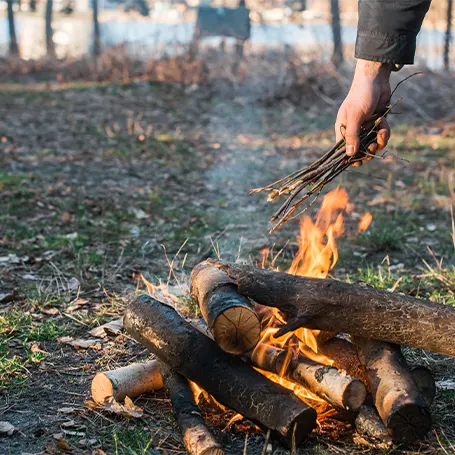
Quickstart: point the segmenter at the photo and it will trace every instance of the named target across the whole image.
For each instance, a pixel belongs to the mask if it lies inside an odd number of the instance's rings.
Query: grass
[[[220,245],[222,257],[237,257],[241,242],[241,260],[260,262],[260,251],[265,247],[286,248],[277,264],[283,271],[294,253],[298,225],[291,223],[275,236],[267,236],[267,220],[273,208],[260,198],[249,197],[247,191],[298,167],[302,160],[317,157],[332,139],[333,112],[326,111],[308,116],[305,107],[261,106],[245,110],[243,104],[226,100],[202,102],[195,96],[175,96],[167,90],[156,90],[142,84],[85,90],[35,93],[26,102],[19,92],[7,98],[13,109],[1,124],[9,143],[20,144],[14,154],[2,154],[6,170],[0,173],[0,257],[15,254],[25,260],[18,264],[0,264],[0,290],[18,289],[19,301],[0,306],[0,387],[5,388],[14,409],[7,409],[2,417],[20,427],[39,425],[31,418],[46,411],[48,431],[41,437],[17,435],[18,446],[9,451],[31,453],[42,450],[65,418],[56,409],[70,405],[81,408],[90,388],[90,380],[96,372],[144,359],[148,354],[124,334],[104,339],[101,350],[80,350],[56,341],[61,336],[90,339],[89,329],[121,316],[124,310],[123,295],[135,289],[138,273],[166,280],[169,266],[163,252],[164,245],[170,259],[187,239],[179,260],[173,265],[178,273],[189,272],[211,245],[211,240]],[[422,167],[453,168],[455,137],[444,137],[435,151],[424,134],[411,134],[409,125],[394,131],[399,154],[408,157],[410,164],[371,161],[360,171],[387,177],[387,182],[352,173],[343,178],[356,213],[373,212],[373,224],[367,232],[355,238],[346,235],[341,243],[342,254],[334,272],[339,280],[364,281],[375,288],[407,293],[454,306],[455,275],[450,219],[444,197],[446,175],[439,181],[439,174],[423,175]],[[86,410],[67,417],[87,427],[87,438],[95,438],[106,453],[118,455],[141,455],[183,450],[169,411],[169,404],[165,394],[143,398],[146,420],[132,422],[110,415]],[[374,453],[354,446],[349,439],[339,440],[318,432],[302,449],[301,454]],[[440,392],[434,414],[441,442],[449,453],[455,407],[453,392]],[[413,353],[416,362],[429,363],[438,380],[454,376],[453,364],[441,356]],[[229,455],[242,453],[245,432],[236,430],[222,432]],[[30,135],[16,134],[25,108],[40,113],[29,118]],[[420,449],[430,454],[443,454],[432,434]],[[227,422],[215,411],[207,416],[209,425],[221,431]],[[200,309],[185,295],[179,301],[189,315],[197,315]],[[131,115],[142,115],[141,125],[130,135],[126,123]],[[436,262],[424,245],[449,258],[444,263]],[[88,301],[79,310],[67,311],[77,296]],[[79,296],[66,288],[73,277],[80,283]],[[112,138],[107,135],[104,125],[121,125]],[[250,455],[262,449],[263,439],[258,434]],[[153,134],[141,141],[141,128],[145,129],[153,124]],[[217,122],[207,125],[199,120],[215,114]],[[76,447],[82,437],[65,436]],[[38,145],[32,132],[40,130],[42,136]],[[58,316],[45,315],[48,309],[58,310]],[[14,413],[20,409],[30,409],[31,415]],[[0,453],[8,445],[6,440],[0,440]],[[289,132],[293,124],[300,127],[295,134]],[[37,343],[47,354],[31,348]],[[26,275],[34,275],[38,281],[25,280]],[[425,227],[431,222],[436,228],[430,231]],[[275,446],[279,455],[287,452]],[[307,213],[313,215],[318,203]],[[33,390],[26,388],[33,381]]]

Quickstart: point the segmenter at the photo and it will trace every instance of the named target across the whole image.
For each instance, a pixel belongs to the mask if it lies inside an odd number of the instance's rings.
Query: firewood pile
[[[177,423],[187,450],[192,455],[224,454],[223,448],[211,433],[194,399],[191,383],[196,384],[218,402],[242,415],[294,452],[317,426],[321,404],[355,428],[356,441],[388,446],[393,443],[410,444],[425,437],[432,425],[430,409],[435,393],[435,382],[430,371],[422,366],[410,367],[400,350],[403,345],[455,356],[455,308],[403,295],[328,279],[316,279],[242,265],[208,261],[196,266],[191,273],[191,294],[198,303],[203,320],[187,320],[172,307],[148,295],[130,295],[124,319],[126,331],[158,359],[98,374],[92,382],[92,396],[98,404],[108,399],[120,400],[163,388],[168,390]],[[264,313],[257,310],[264,307],[273,308],[283,321],[273,337],[266,338]],[[312,342],[305,341],[304,329]]]

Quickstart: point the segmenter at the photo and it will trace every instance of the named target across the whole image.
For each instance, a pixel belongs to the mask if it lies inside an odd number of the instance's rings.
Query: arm
[[[355,54],[357,62],[352,84],[349,92],[338,113],[335,129],[338,141],[343,135],[346,139],[348,155],[355,155],[359,149],[359,142],[358,135],[361,124],[376,112],[385,109],[390,97],[390,85],[389,81],[391,72],[405,64],[413,64],[416,45],[416,38],[432,0],[359,0],[359,20]],[[384,121],[378,134],[377,144],[372,144],[369,151],[372,153],[385,147],[389,138],[390,132],[388,124]]]

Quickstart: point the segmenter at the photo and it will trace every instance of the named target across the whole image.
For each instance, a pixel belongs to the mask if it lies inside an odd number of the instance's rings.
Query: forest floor
[[[80,340],[94,340],[89,331],[122,315],[125,294],[136,289],[139,272],[152,282],[167,281],[171,260],[176,273],[189,273],[193,265],[218,251],[225,260],[242,259],[256,263],[264,248],[284,249],[276,264],[285,271],[296,251],[297,223],[289,223],[272,236],[267,233],[272,209],[261,195],[248,196],[249,189],[270,182],[320,155],[333,141],[332,125],[337,106],[330,104],[323,109],[309,103],[298,107],[283,100],[270,106],[241,97],[218,97],[207,91],[144,83],[38,91],[17,89],[0,93],[0,417],[15,427],[14,434],[0,438],[0,454],[172,454],[185,453],[164,391],[136,400],[145,413],[144,418],[127,420],[84,405],[90,394],[90,382],[96,372],[147,358],[147,352],[124,334],[107,335],[82,348]],[[455,125],[446,122],[418,126],[408,117],[397,120],[389,151],[400,159],[375,160],[341,177],[339,183],[348,193],[353,208],[346,220],[346,234],[339,240],[340,258],[332,274],[336,279],[361,280],[375,287],[408,293],[450,305],[455,305],[455,270],[454,233],[450,210],[455,201]],[[434,429],[425,440],[407,448],[393,447],[389,453],[454,454],[455,446],[455,361],[444,356],[406,349],[408,360],[431,367],[440,386],[433,407]],[[352,427],[329,422],[314,432],[298,454],[381,453],[388,452],[352,444]],[[260,454],[264,445],[264,435],[243,421],[226,430],[227,417],[206,405],[207,418],[229,454],[241,454],[248,434],[247,455]],[[356,235],[357,220],[366,210],[373,214],[373,222],[366,234]],[[287,454],[276,442],[270,453]]]

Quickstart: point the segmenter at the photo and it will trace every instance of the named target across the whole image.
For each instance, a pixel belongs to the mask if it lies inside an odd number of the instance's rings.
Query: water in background
[[[111,18],[101,22],[101,35],[103,47],[106,48],[125,43],[128,54],[146,58],[158,57],[164,53],[178,52],[179,48],[191,42],[194,30],[194,22],[178,21],[171,23],[123,15],[119,19]],[[310,23],[303,25],[292,23],[281,24],[253,24],[249,47],[253,52],[265,48],[280,48],[287,44],[303,55],[314,58],[330,59],[332,39],[330,24]],[[92,23],[88,15],[84,18],[73,16],[58,17],[53,23],[56,48],[59,57],[80,57],[90,52],[92,37]],[[43,17],[26,14],[16,14],[16,28],[22,57],[26,59],[37,59],[45,55],[44,22]],[[442,49],[444,33],[438,30],[423,29],[418,38],[417,60],[434,70],[442,68]],[[356,26],[343,26],[342,33],[346,56],[352,56],[356,33]],[[6,56],[8,51],[8,30],[6,18],[2,17],[0,21],[0,56]],[[210,38],[209,43],[216,45],[220,40]]]

